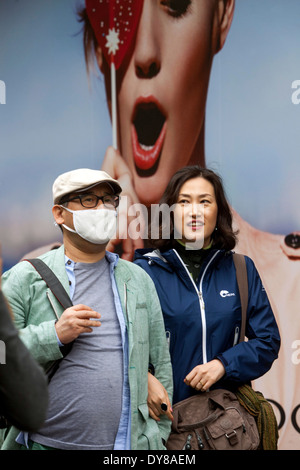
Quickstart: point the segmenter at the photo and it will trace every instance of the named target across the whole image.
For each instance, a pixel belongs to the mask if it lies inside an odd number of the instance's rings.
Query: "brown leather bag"
[[[195,395],[184,400],[178,403],[173,406],[173,413],[174,419],[172,423],[172,431],[166,445],[168,450],[257,450],[260,440],[255,418],[241,406],[235,394],[223,389],[220,389]]]

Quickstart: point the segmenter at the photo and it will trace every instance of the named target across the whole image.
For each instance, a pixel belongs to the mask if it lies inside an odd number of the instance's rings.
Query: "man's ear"
[[[63,211],[62,207],[58,205],[54,205],[52,209],[52,212],[55,222],[59,225],[63,224],[65,221],[64,217],[63,216]]]
[[[217,48],[216,53],[220,51],[223,48],[232,23],[235,5],[235,0],[218,0],[217,13],[218,33],[217,31],[218,37],[218,44]]]

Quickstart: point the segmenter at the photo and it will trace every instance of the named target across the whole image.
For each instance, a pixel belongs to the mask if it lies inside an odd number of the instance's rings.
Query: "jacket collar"
[[[178,262],[179,264],[181,259],[179,253],[175,249],[171,249],[166,251],[160,252],[160,250],[142,249],[138,249],[135,253],[135,259],[140,259],[145,258],[154,263],[159,265],[165,269],[170,270],[178,269]],[[224,255],[226,251],[215,249],[211,249],[207,257],[204,261],[205,266],[217,251],[218,252],[215,261]]]
[[[154,264],[158,265],[164,269],[169,272],[176,272],[177,274],[188,287],[190,287],[191,279],[183,262],[178,253],[175,249],[172,249],[162,252],[158,250],[140,249],[136,250],[135,259],[141,259],[146,258],[150,264]],[[214,257],[212,265],[216,267],[221,258],[225,255],[225,250],[211,249],[210,252],[204,261],[201,269],[200,276],[201,276],[209,262]]]

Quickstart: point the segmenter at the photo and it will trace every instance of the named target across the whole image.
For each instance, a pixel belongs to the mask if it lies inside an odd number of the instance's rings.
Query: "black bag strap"
[[[73,305],[71,300],[65,289],[57,277],[51,269],[40,259],[36,258],[34,259],[25,259],[22,261],[28,261],[36,270],[40,275],[47,285],[51,290],[59,302],[63,306],[64,310]]]
[[[233,258],[236,270],[236,274],[239,290],[241,302],[242,314],[241,327],[239,343],[240,342],[244,341],[245,335],[246,324],[246,320],[248,301],[248,281],[246,265],[245,259],[244,255],[233,253]]]

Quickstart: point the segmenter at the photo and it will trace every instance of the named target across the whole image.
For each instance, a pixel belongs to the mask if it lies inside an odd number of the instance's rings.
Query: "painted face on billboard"
[[[188,164],[197,163],[204,165],[203,141],[205,109],[211,66],[214,55],[222,47],[227,31],[224,24],[224,1],[200,0],[176,0],[170,1],[144,0],[135,40],[132,44],[129,54],[117,72],[118,116],[118,133],[119,149],[131,172],[134,186],[140,202],[148,205],[159,201],[163,191],[175,171]],[[107,98],[110,105],[110,67],[100,55],[99,65],[105,76],[107,88]]]

